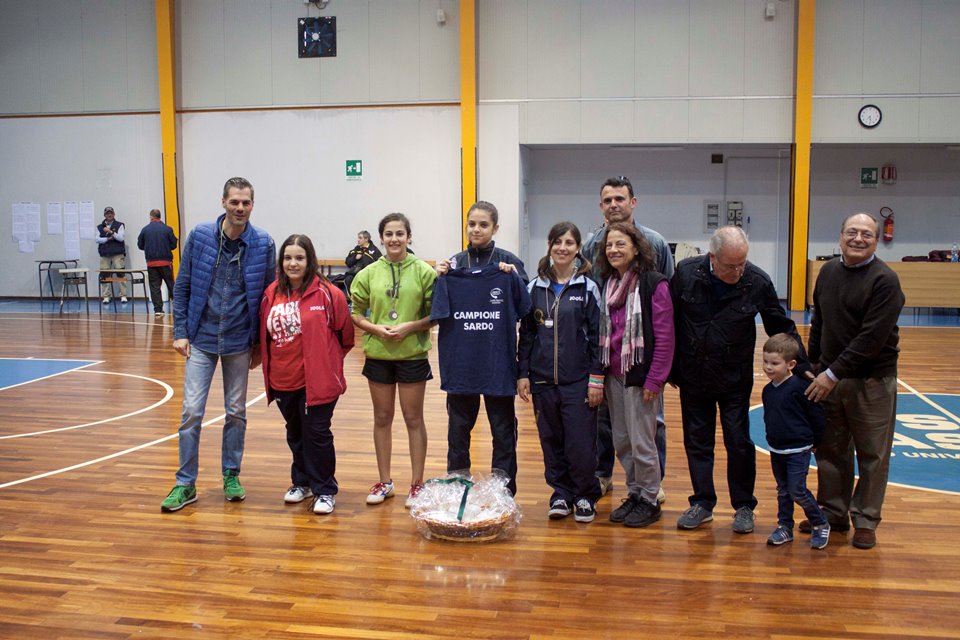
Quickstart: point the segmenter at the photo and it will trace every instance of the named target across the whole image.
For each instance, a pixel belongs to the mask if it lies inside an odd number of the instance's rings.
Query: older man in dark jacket
[[[693,489],[689,509],[678,519],[678,529],[693,529],[713,519],[712,512],[717,502],[713,479],[717,407],[719,411],[727,457],[727,480],[732,505],[736,512],[732,529],[738,533],[751,533],[754,527],[756,452],[750,436],[748,412],[753,380],[756,339],[756,317],[759,313],[767,334],[787,333],[796,339],[800,349],[796,373],[802,375],[811,368],[794,322],[786,316],[769,276],[747,260],[748,240],[742,229],[730,226],[717,230],[711,238],[708,255],[692,257],[680,263],[671,282],[677,340],[671,379],[680,389],[684,442]]]

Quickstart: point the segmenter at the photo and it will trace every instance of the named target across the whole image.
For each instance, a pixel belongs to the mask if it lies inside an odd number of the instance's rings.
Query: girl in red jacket
[[[312,511],[319,515],[333,512],[338,486],[335,476],[336,462],[333,437],[330,427],[333,411],[339,397],[346,389],[342,360],[354,344],[354,330],[344,295],[319,272],[315,250],[310,239],[306,235],[293,234],[285,240],[278,253],[278,278],[266,290],[260,306],[260,339],[263,370],[268,403],[274,399],[286,423],[287,442],[293,455],[291,471],[292,485],[284,496],[285,503],[299,503],[313,495]]]

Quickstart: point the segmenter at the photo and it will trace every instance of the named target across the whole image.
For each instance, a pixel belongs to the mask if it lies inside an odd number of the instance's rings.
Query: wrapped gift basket
[[[523,515],[507,487],[508,479],[500,474],[480,477],[468,477],[456,475],[441,479],[431,479],[426,482],[411,507],[411,514],[423,538],[447,540],[459,542],[485,542],[504,539],[512,535]]]

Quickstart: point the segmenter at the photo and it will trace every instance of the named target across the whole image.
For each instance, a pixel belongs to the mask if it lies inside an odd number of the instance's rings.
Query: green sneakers
[[[191,485],[187,486],[176,485],[170,492],[161,505],[161,512],[172,512],[177,511],[189,504],[197,501],[197,492],[195,486]]]
[[[245,492],[239,480],[238,472],[234,470],[226,470],[223,475],[223,488],[226,501],[241,501],[245,499]]]

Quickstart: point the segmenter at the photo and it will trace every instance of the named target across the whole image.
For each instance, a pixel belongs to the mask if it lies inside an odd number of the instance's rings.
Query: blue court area
[[[16,385],[61,374],[70,371],[86,367],[96,363],[96,361],[69,360],[20,359],[14,358],[0,358],[0,390]]]
[[[890,482],[917,487],[960,493],[960,404],[960,396],[949,394],[926,394],[922,397],[909,393],[898,393],[897,416],[889,476]],[[760,448],[767,449],[763,420],[763,410],[761,406],[750,411],[751,437]],[[770,473],[768,461],[758,460],[758,473]]]

